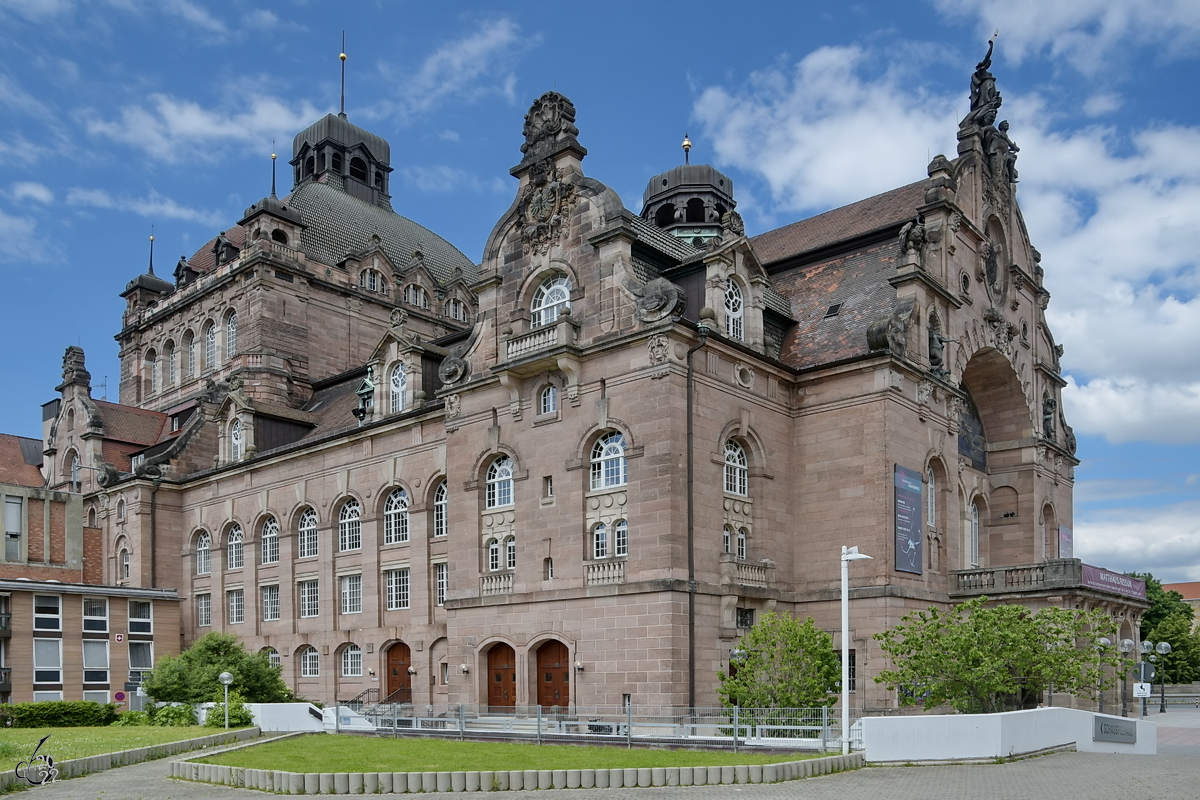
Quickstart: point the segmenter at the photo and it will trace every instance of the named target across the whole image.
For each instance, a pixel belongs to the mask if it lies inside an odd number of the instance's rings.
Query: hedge
[[[102,705],[92,701],[51,701],[14,704],[0,704],[0,727],[29,728],[72,727],[88,727],[107,726],[117,719],[117,711],[115,703]]]

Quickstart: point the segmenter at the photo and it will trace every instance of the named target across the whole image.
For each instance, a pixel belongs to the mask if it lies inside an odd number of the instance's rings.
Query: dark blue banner
[[[895,465],[895,570],[922,575],[923,555],[922,508],[923,483],[921,473]]]

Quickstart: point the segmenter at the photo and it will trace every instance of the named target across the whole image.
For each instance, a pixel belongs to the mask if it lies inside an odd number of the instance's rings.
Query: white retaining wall
[[[934,715],[887,717],[867,717],[862,719],[863,740],[868,762],[920,762],[986,760],[1024,755],[1072,744],[1077,751],[1091,752],[1153,754],[1157,752],[1156,724],[1148,721],[1063,708],[1043,708],[992,714],[966,715]],[[1096,717],[1136,726],[1136,744],[1092,740]]]

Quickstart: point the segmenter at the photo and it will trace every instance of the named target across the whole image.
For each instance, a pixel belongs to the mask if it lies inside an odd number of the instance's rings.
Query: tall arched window
[[[728,554],[732,554],[733,542],[733,531],[730,525],[725,525],[723,529],[723,553]]]
[[[724,475],[724,489],[726,493],[744,496],[748,495],[748,471],[746,454],[744,449],[737,441],[730,439],[725,442]]]
[[[501,456],[493,461],[488,469],[486,477],[486,487],[485,504],[487,508],[494,508],[513,505],[513,460],[507,456]]]
[[[126,515],[125,516],[126,507],[125,502],[123,498],[118,500],[116,508],[116,518],[119,520],[124,520]]]
[[[539,395],[538,413],[543,415],[557,413],[557,388],[553,385],[548,385],[542,389]]]
[[[740,528],[737,533],[737,558],[744,561],[747,557],[748,547],[748,530],[745,528]]]
[[[349,173],[351,177],[362,182],[366,182],[368,178],[367,173],[367,166],[366,161],[356,156],[350,159]]]
[[[398,413],[404,410],[406,401],[407,376],[404,362],[399,362],[391,368],[389,379],[389,407],[390,413]]]
[[[149,394],[158,394],[160,387],[157,357],[155,350],[151,349],[146,352],[144,360],[144,373],[149,379]]]
[[[164,346],[164,355],[166,362],[166,386],[171,387],[175,386],[178,380],[176,347],[173,341],[167,341]]]
[[[742,291],[735,279],[731,277],[727,279],[724,302],[726,321],[726,333],[728,337],[739,341],[744,340],[744,307]]]
[[[531,306],[531,327],[539,327],[556,323],[562,309],[571,309],[570,299],[571,285],[569,278],[565,275],[560,274],[546,279],[538,288],[534,294]]]
[[[345,501],[339,513],[339,551],[357,550],[361,548],[361,508],[357,500],[351,498]]]
[[[243,567],[244,560],[243,543],[243,532],[240,525],[235,524],[228,532],[226,538],[226,569],[239,569]]]
[[[279,524],[275,517],[271,516],[263,522],[260,537],[261,564],[271,564],[279,562]]]
[[[501,546],[499,540],[494,538],[488,541],[488,565],[489,571],[499,571],[501,563]]]
[[[130,555],[128,549],[123,549],[120,551],[119,568],[119,575],[121,580],[128,580],[130,577]]]
[[[516,565],[516,550],[515,537],[509,536],[505,541],[506,564],[506,568],[510,570],[515,569]]]
[[[183,362],[182,366],[183,372],[183,378],[188,379],[194,377],[196,370],[196,361],[195,338],[190,330],[184,334],[183,340]]]
[[[613,551],[614,555],[619,557],[628,555],[628,525],[626,520],[618,520],[613,527]]]
[[[235,311],[230,311],[226,319],[226,329],[225,354],[227,359],[232,359],[237,353],[237,315]]]
[[[404,489],[398,488],[389,495],[385,503],[384,514],[384,544],[390,544],[409,542],[409,498]]]
[[[196,553],[196,575],[205,575],[210,574],[211,570],[210,552],[211,550],[211,536],[206,532],[202,532],[197,536]]]
[[[612,431],[600,437],[592,447],[590,476],[592,490],[596,490],[624,485],[627,483],[627,464],[625,454],[625,440],[619,431]]]
[[[443,537],[447,535],[448,527],[447,513],[448,509],[447,502],[447,482],[443,479],[438,485],[434,493],[433,512],[433,535],[436,537]]]
[[[318,541],[317,518],[316,513],[311,509],[306,509],[300,516],[298,527],[299,557],[312,557],[318,555],[319,550]]]
[[[980,560],[979,556],[980,544],[979,533],[980,511],[977,503],[972,503],[970,507],[968,525],[968,531],[969,567],[976,567],[980,565]]]
[[[929,530],[933,531],[936,527],[936,482],[934,470],[931,465],[927,471],[926,523]]]
[[[303,678],[315,678],[320,676],[320,665],[319,654],[315,647],[309,645],[300,651],[300,676]]]
[[[213,370],[217,365],[217,333],[215,323],[210,320],[205,325],[203,330],[204,342],[204,370]]]
[[[279,669],[281,666],[281,657],[277,650],[271,647],[265,647],[259,652],[266,657],[270,666],[274,669]]]
[[[343,649],[341,659],[342,677],[362,677],[362,652],[360,647],[355,644],[350,644]]]
[[[593,528],[592,537],[592,555],[594,559],[598,559],[607,558],[609,554],[608,545],[608,537],[607,526],[603,523],[599,523]]]
[[[243,451],[242,428],[242,424],[240,419],[234,419],[230,426],[229,440],[230,442],[230,460],[235,463],[241,459]]]
[[[429,305],[428,295],[424,288],[414,284],[410,284],[405,289],[405,301],[416,307],[424,309],[428,309]]]

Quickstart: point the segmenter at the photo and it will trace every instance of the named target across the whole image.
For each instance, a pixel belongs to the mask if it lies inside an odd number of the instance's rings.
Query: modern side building
[[[1144,585],[1072,558],[1074,438],[1061,410],[1061,350],[1047,325],[1041,258],[1029,240],[1016,196],[1015,149],[996,117],[1000,99],[986,58],[972,78],[972,100],[954,157],[937,156],[912,184],[751,238],[744,232],[731,179],[712,166],[682,164],[650,178],[640,211],[630,211],[602,181],[586,175],[575,106],[555,91],[536,99],[525,118],[511,207],[494,226],[479,262],[393,209],[389,144],[340,115],[328,115],[294,138],[292,192],[263,199],[163,279],[151,270],[128,283],[120,329],[121,403],[93,400],[82,350],[68,348],[58,398],[45,406],[44,492],[66,496],[99,537],[100,582],[124,592],[178,590],[183,644],[213,629],[232,632],[276,662],[299,696],[331,702],[364,694],[422,704],[536,705],[716,705],[718,678],[743,632],[768,610],[812,616],[838,639],[839,548],[854,544],[874,559],[852,566],[852,635],[857,706],[891,709],[897,698],[870,680],[884,665],[871,636],[912,610],[982,595],[1032,606],[1104,607],[1133,639],[1144,607]]]

